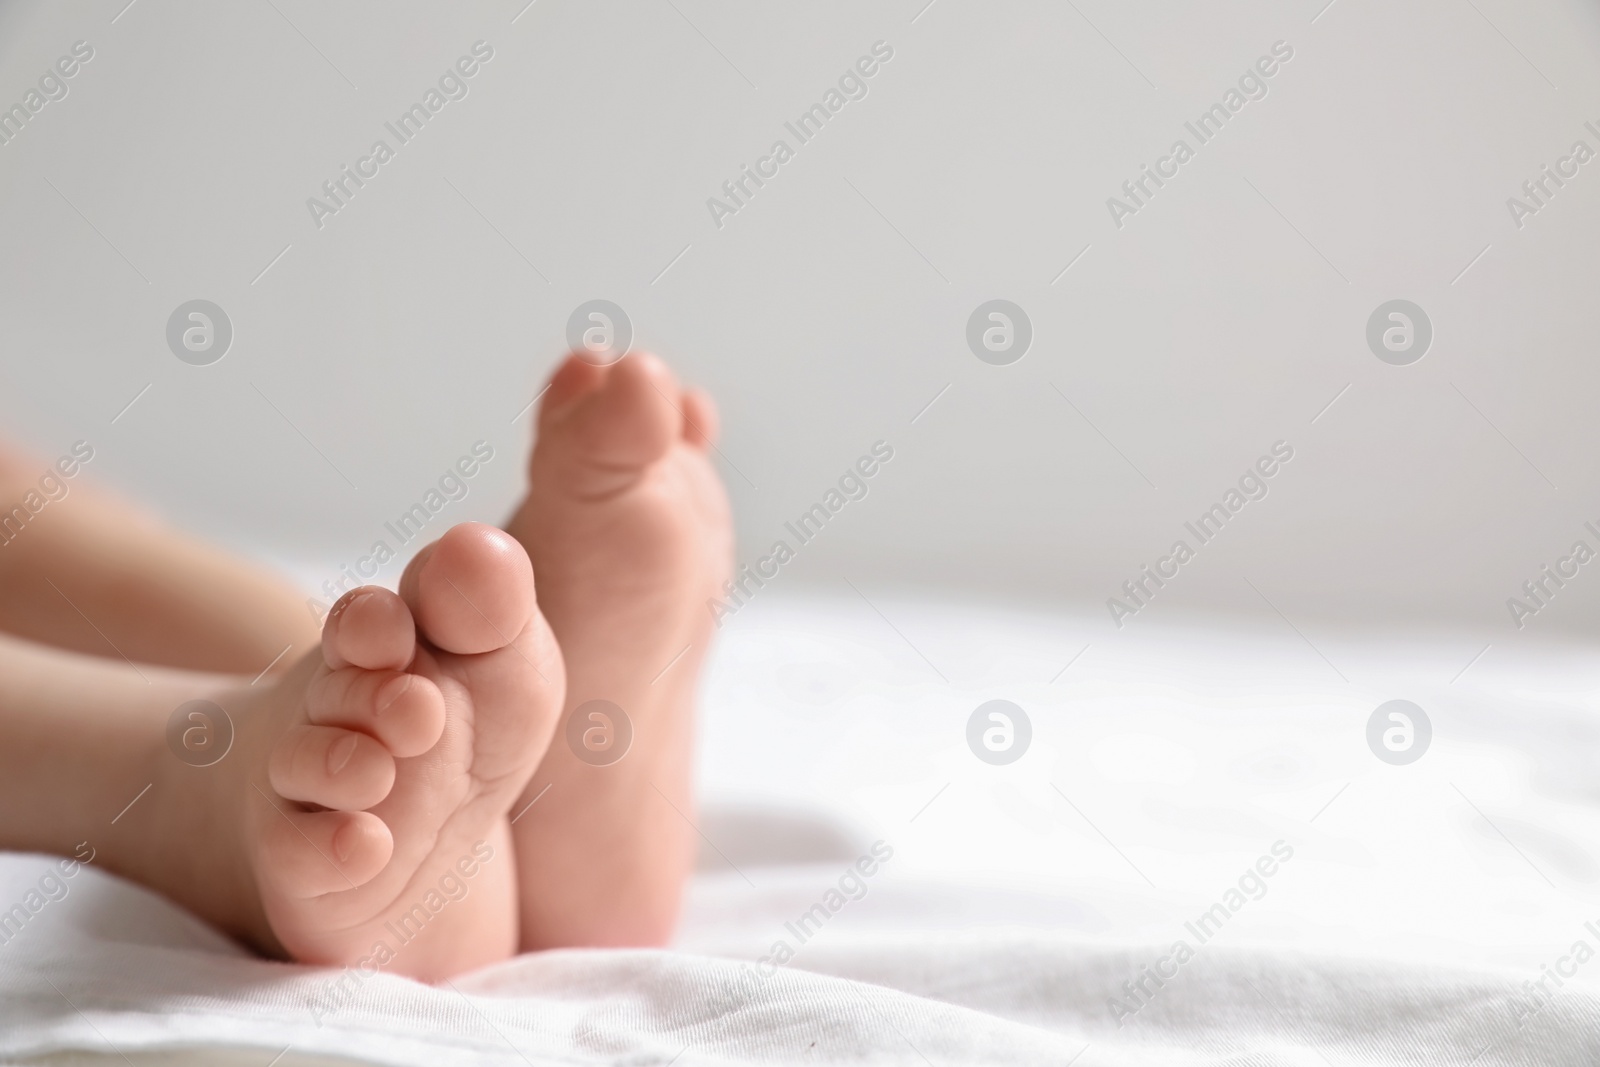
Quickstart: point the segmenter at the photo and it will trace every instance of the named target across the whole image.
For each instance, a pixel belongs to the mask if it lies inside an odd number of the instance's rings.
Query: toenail
[[[369,597],[371,593],[365,590],[356,590],[342,598],[335,604],[329,615],[330,620],[341,616],[357,603]]]
[[[336,775],[346,767],[352,757],[358,745],[358,738],[353,735],[348,735],[331,745],[327,755],[327,770],[330,775]]]
[[[376,695],[376,713],[382,713],[410,689],[413,679],[412,675],[403,673],[392,679],[381,686]]]
[[[341,864],[348,860],[353,849],[354,844],[352,831],[354,824],[347,822],[336,830],[333,835],[330,843],[335,856]]]

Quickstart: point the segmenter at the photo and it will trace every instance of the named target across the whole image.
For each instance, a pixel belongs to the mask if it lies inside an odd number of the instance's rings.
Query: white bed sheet
[[[383,1064],[759,1063],[1344,1064],[1403,1063],[1555,1064],[1600,1062],[1600,961],[1586,962],[1547,999],[1526,990],[1582,940],[1599,951],[1600,816],[1594,772],[1600,752],[1600,658],[1584,647],[1499,642],[1464,634],[1365,642],[1313,627],[1227,631],[1213,625],[1109,629],[1098,620],[873,597],[874,602],[758,601],[728,623],[708,688],[703,754],[705,858],[678,943],[668,952],[556,952],[520,958],[435,988],[380,974],[328,1009],[335,973],[253,960],[161,899],[88,869],[0,950],[0,1054],[26,1063],[112,1059],[289,1064],[338,1057]],[[1365,748],[1365,722],[1375,705],[1394,696],[1417,701],[1434,720],[1433,748],[1411,767],[1383,765]],[[965,720],[979,702],[1014,699],[1034,721],[1030,753],[1007,768],[980,763],[965,748]],[[1188,927],[1278,842],[1294,853],[1203,945]],[[894,855],[802,942],[795,926],[878,840]],[[45,857],[0,857],[0,906],[19,900],[47,866]],[[1146,999],[1124,991],[1181,938],[1194,955]],[[796,954],[766,977],[755,963],[782,941]]]

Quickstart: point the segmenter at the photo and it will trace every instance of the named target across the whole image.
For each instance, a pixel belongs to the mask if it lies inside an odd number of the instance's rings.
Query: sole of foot
[[[413,559],[397,593],[370,586],[347,593],[328,614],[320,647],[263,690],[232,691],[215,697],[237,730],[233,752],[212,767],[165,764],[167,780],[152,794],[187,812],[172,817],[194,831],[184,848],[216,850],[214,882],[171,894],[263,950],[308,964],[362,964],[425,980],[437,980],[509,957],[519,946],[518,882],[508,814],[548,749],[564,698],[563,662],[537,604],[533,567],[519,543],[496,528],[468,523],[453,528]]]
[[[705,393],[683,389],[660,358],[634,352],[611,366],[595,366],[573,355],[556,372],[540,407],[528,496],[506,529],[524,545],[540,574],[539,602],[561,646],[568,674],[567,716],[603,700],[627,717],[633,740],[625,756],[613,764],[586,758],[559,739],[518,805],[534,804],[513,828],[523,878],[523,946],[660,944],[669,939],[697,844],[690,790],[695,689],[715,625],[707,602],[719,596],[731,569],[732,533],[727,495],[709,456],[718,430],[715,408]]]

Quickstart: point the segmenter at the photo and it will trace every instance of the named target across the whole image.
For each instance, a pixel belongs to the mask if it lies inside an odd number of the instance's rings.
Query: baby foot
[[[238,837],[238,892],[251,903],[243,908],[179,899],[260,947],[310,964],[361,964],[432,981],[510,956],[518,946],[517,878],[508,832],[508,811],[547,749],[563,696],[561,658],[535,602],[534,573],[522,547],[498,529],[463,523],[423,550],[405,571],[399,595],[373,586],[352,591],[329,612],[319,649],[267,690],[217,698],[238,729],[234,752],[213,767],[170,766],[177,779],[165,795],[205,803],[224,820],[229,837]]]
[[[660,944],[670,936],[696,845],[690,789],[693,705],[699,670],[714,629],[708,601],[721,595],[732,555],[731,521],[722,485],[706,453],[715,435],[716,412],[704,393],[683,390],[659,358],[636,352],[605,368],[571,356],[555,375],[541,406],[527,498],[508,526],[540,570],[539,603],[561,646],[568,675],[567,715],[590,700],[606,700],[620,707],[632,725],[632,746],[619,762],[599,767],[579,759],[563,739],[554,743],[516,808],[533,803],[512,827],[521,878],[523,947]]]

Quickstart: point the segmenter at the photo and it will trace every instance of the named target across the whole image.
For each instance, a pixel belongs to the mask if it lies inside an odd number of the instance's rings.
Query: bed
[[[1137,619],[1118,631],[1096,616],[874,594],[871,605],[846,590],[841,598],[766,595],[725,625],[706,685],[698,827],[705,845],[681,931],[669,951],[558,951],[521,957],[433,988],[382,973],[368,978],[254,959],[163,899],[88,867],[0,943],[0,1057],[20,1063],[420,1064],[1186,1064],[1579,1064],[1600,1060],[1600,785],[1600,725],[1594,711],[1600,656],[1582,644],[1494,642],[1469,634],[1356,635],[1327,627]],[[967,736],[974,709],[999,698],[1025,710],[1032,736],[1022,757],[1001,765],[977,758]],[[1374,710],[1399,698],[1423,710],[1432,732],[1421,758],[1395,763],[1368,743]],[[0,856],[0,905],[21,901],[51,867],[48,856]]]

